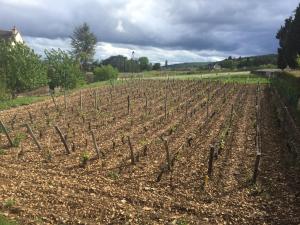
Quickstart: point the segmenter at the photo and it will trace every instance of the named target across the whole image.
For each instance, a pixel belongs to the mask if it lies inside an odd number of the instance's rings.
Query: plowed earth
[[[17,219],[22,224],[300,224],[299,170],[288,164],[286,158],[287,148],[279,127],[269,88],[262,85],[257,93],[257,85],[226,84],[214,82],[188,81],[131,81],[114,87],[104,87],[100,89],[86,90],[82,92],[83,106],[81,111],[79,106],[80,96],[79,92],[67,97],[67,109],[62,97],[56,99],[57,109],[52,101],[48,101],[1,112],[0,116],[15,143],[20,141],[19,147],[10,147],[4,132],[0,133],[0,199],[1,205],[0,211],[9,217]],[[261,147],[262,157],[257,185],[251,183],[256,154],[255,139],[255,125],[259,121],[261,127],[262,141]],[[210,146],[222,142],[222,148],[213,164],[213,173],[212,178],[206,179]],[[67,154],[58,134],[54,128],[56,124],[66,138],[72,154]],[[29,124],[42,148],[39,150],[23,125]],[[256,122],[256,97],[260,99],[261,120]],[[91,131],[93,131],[100,153],[100,158],[97,157],[92,138]],[[171,163],[167,162],[165,144],[167,143],[170,155]],[[132,145],[134,162],[131,158],[128,136]],[[130,96],[130,112],[127,111],[127,96]]]

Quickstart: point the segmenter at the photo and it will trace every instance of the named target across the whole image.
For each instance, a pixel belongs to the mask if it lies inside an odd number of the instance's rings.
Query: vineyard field
[[[54,97],[49,100],[0,112],[0,119],[3,124],[0,135],[0,203],[0,211],[10,218],[14,218],[22,224],[278,224],[300,224],[299,173],[296,169],[286,168],[286,159],[285,154],[288,150],[278,123],[272,90],[268,84],[247,84],[199,80],[177,80],[123,80],[116,85],[111,85],[78,91],[66,96]],[[256,160],[261,160],[256,168]]]

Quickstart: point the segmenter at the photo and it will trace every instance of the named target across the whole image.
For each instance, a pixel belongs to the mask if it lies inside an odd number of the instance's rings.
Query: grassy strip
[[[16,107],[26,105],[30,105],[30,104],[50,99],[50,96],[33,96],[29,97],[21,97],[14,99],[0,101],[0,111],[5,110]],[[77,91],[83,89],[93,88],[100,87],[107,85],[111,85],[111,82],[109,81],[100,81],[102,82],[97,82],[83,85],[75,89],[71,90],[68,92],[69,94]],[[119,81],[113,81],[113,84],[117,84],[121,82]],[[62,93],[63,94],[58,94],[60,95],[64,94]]]
[[[34,96],[32,97],[22,97],[10,100],[5,100],[0,102],[0,111],[3,110],[7,109],[24,105],[27,105],[44,100],[48,98],[48,96],[42,96],[38,97]]]
[[[181,77],[188,77],[201,76],[205,77],[206,76],[217,75],[236,74],[249,74],[249,71],[233,71],[227,70],[213,71],[209,70],[195,71],[184,71],[162,70],[160,71],[147,71],[136,73],[120,73],[120,78],[158,78],[158,79],[162,77],[174,77],[172,76]]]
[[[247,75],[240,75],[236,74],[238,75],[221,76],[217,77],[204,78],[204,80],[215,81],[219,81],[227,83],[231,83],[248,84],[258,84],[258,83],[262,84],[266,84],[270,83],[270,80],[268,78],[255,75],[251,74]]]
[[[148,77],[144,79],[161,79],[161,80],[169,78],[170,79],[175,79],[188,80],[186,79],[196,80],[215,81],[219,81],[227,83],[251,84],[256,84],[258,83],[263,84],[267,84],[271,82],[268,78],[252,74],[248,72],[236,72],[232,73],[225,73],[205,74],[185,75],[180,75],[165,77],[167,76],[153,77]]]
[[[10,220],[5,217],[1,215],[0,216],[0,225],[15,225],[19,224],[15,221]]]
[[[248,75],[251,73],[248,71],[242,71],[238,72],[221,72],[205,73],[187,74],[183,74],[179,72],[177,73],[179,74],[175,74],[171,72],[166,72],[158,76],[145,76],[142,74],[138,75],[138,74],[134,77],[132,78],[136,78],[155,79],[184,79],[182,80],[189,79],[195,79],[217,77],[227,76],[244,75]]]

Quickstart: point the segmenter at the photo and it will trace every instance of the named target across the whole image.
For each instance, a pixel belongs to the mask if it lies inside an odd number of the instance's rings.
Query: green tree
[[[286,63],[284,55],[283,50],[282,48],[278,48],[278,52],[277,63],[278,68],[282,69],[282,70],[286,68],[287,67],[287,63]]]
[[[146,57],[140,57],[138,60],[140,66],[140,70],[142,71],[149,70],[149,59]]]
[[[300,68],[300,55],[297,55],[296,61],[297,67],[298,68]]]
[[[71,37],[71,43],[73,50],[72,52],[77,60],[79,61],[83,70],[86,71],[88,70],[89,66],[93,61],[93,57],[95,53],[95,48],[97,41],[97,40],[95,36],[90,30],[89,25],[88,27],[87,23],[84,23],[80,26],[75,28]]]
[[[300,53],[300,3],[299,5],[295,11],[295,12],[294,16],[292,16],[285,20],[285,24],[281,27],[277,33],[276,37],[279,41],[278,60],[278,66],[279,68],[283,67],[284,64],[288,65],[291,68],[296,68],[297,66],[297,57]]]
[[[155,70],[160,70],[161,66],[161,64],[160,63],[156,63],[154,64],[152,69]]]
[[[120,55],[116,55],[118,56],[112,56],[102,61],[102,64],[105,65],[109,65],[113,66],[113,67],[118,69],[118,71],[123,72],[128,72],[128,68],[129,68],[128,64],[128,60],[127,57]]]
[[[33,50],[23,44],[19,43],[15,43],[15,45],[11,45],[11,44],[4,41],[0,41],[0,55],[1,81],[5,83],[5,87],[11,94],[12,98],[16,98],[19,93],[37,88],[46,84],[47,84],[47,79],[46,70],[44,65],[39,55],[35,54]]]
[[[47,73],[49,81],[49,87],[52,89],[59,86],[63,87],[67,89],[75,88],[78,85],[84,82],[83,75],[80,69],[80,65],[76,59],[66,52],[61,50],[61,49],[56,50],[52,49],[51,51],[45,50],[47,70]]]
[[[113,80],[118,78],[118,70],[114,68],[110,65],[103,65],[99,67],[97,67],[94,69],[95,81],[102,81],[109,80]]]

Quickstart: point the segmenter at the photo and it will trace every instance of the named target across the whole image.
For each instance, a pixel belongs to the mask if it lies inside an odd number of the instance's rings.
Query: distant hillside
[[[193,62],[189,63],[184,63],[168,65],[168,67],[166,68],[173,70],[180,70],[193,69],[197,69],[202,68],[207,66],[212,62]]]
[[[277,55],[275,54],[270,54],[268,55],[253,56],[247,57],[242,57],[236,58],[228,57],[228,58],[221,61],[215,62],[203,62],[183,63],[170,65],[169,64],[168,69],[175,70],[185,70],[212,69],[216,64],[220,66],[221,66],[222,69],[245,69],[266,68],[275,68],[277,63]]]
[[[217,64],[221,66],[221,68],[230,69],[245,69],[264,68],[275,68],[277,64],[277,55],[275,54],[271,54],[267,55],[264,55],[247,57],[243,57],[235,58],[229,57],[226,59],[219,62],[216,62],[209,65],[213,65]]]

